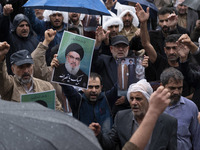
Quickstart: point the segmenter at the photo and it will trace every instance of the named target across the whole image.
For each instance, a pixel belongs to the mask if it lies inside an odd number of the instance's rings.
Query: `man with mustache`
[[[10,46],[7,42],[0,42],[0,79],[1,77],[0,84],[0,94],[2,99],[10,101],[20,102],[20,96],[23,94],[27,94],[31,93],[42,92],[54,89],[51,83],[38,79],[33,77],[33,60],[28,50],[20,50],[12,54],[10,58],[11,68],[13,72],[14,76],[10,75],[8,75],[6,67],[5,57],[9,50]],[[56,96],[56,109],[58,110],[62,110],[62,109],[61,105]]]
[[[137,6],[137,15],[140,21],[141,34],[141,41],[146,53],[149,57],[149,59],[151,63],[152,71],[153,69],[156,71],[155,74],[155,78],[156,80],[160,80],[160,75],[163,71],[165,69],[169,67],[173,67],[179,69],[180,69],[179,62],[179,56],[177,52],[177,50],[181,47],[177,43],[178,40],[181,35],[179,34],[173,34],[169,35],[165,38],[164,47],[164,52],[166,56],[167,57],[164,57],[156,51],[152,44],[150,43],[150,39],[147,28],[147,22],[149,15],[149,10],[148,8],[146,13],[138,4]],[[185,79],[184,82],[184,89],[183,96],[190,96],[191,92],[190,91],[190,87],[187,81]]]
[[[134,7],[130,6],[124,5],[117,3],[115,7],[117,7],[118,12],[119,10],[119,16],[118,14],[119,18],[123,21],[123,28],[119,33],[119,35],[123,35],[127,37],[130,42],[131,40],[134,36],[139,36],[140,31],[138,27],[139,23],[138,19],[135,13],[136,12]]]
[[[80,63],[84,56],[84,51],[82,47],[82,46],[77,43],[71,43],[66,49],[65,54],[66,60],[64,64],[60,64],[59,66],[55,68],[53,79],[53,81],[61,82],[62,83],[66,83],[72,85],[81,87],[85,88],[87,87],[88,77],[80,68]]]
[[[122,147],[123,147],[125,143],[129,140],[131,136],[137,129],[140,125],[147,112],[149,105],[149,101],[150,97],[153,92],[153,90],[150,84],[144,79],[143,79],[135,83],[130,85],[127,93],[127,97],[131,107],[131,109],[120,111],[117,114],[115,118],[113,127],[112,128],[109,133],[101,133],[100,128],[101,130],[101,126],[97,123],[91,123],[89,127],[89,128],[93,130],[99,141],[101,145],[104,150],[112,150],[116,148],[114,147],[118,144]],[[174,118],[168,115],[164,114],[162,114],[157,121],[155,126],[151,137],[145,149],[151,150],[166,149],[175,150],[177,146],[177,120]]]
[[[35,13],[33,9],[31,8],[25,8],[25,13],[26,15],[29,19],[32,25],[34,30],[37,34],[37,36],[40,42],[41,42],[45,39],[44,34],[47,29],[52,29],[56,30],[56,35],[54,39],[49,45],[49,47],[47,51],[46,52],[46,61],[48,66],[50,66],[51,58],[51,48],[58,44],[60,44],[64,30],[66,29],[68,20],[68,16],[67,12],[57,11],[49,10],[45,10],[43,14],[44,18],[44,20],[39,20],[35,15]]]
[[[165,112],[178,120],[177,143],[177,150],[181,150],[185,149],[190,150],[188,149],[198,150],[200,146],[200,140],[199,142],[200,136],[200,125],[198,121],[198,109],[196,105],[190,100],[186,98],[181,96],[183,87],[183,79],[184,77],[182,73],[178,70],[172,67],[169,68],[165,70],[164,70],[160,77],[161,82],[164,87],[168,89],[171,95],[170,98],[171,101],[169,105],[165,110]]]
[[[79,13],[69,12],[68,17],[69,15],[69,24],[73,26],[78,27],[80,35],[83,35],[83,25],[80,19],[80,15],[82,14]]]
[[[188,34],[189,36],[189,31],[188,31],[184,28],[179,26],[178,23],[178,18],[176,14],[175,15],[175,10],[172,9],[174,8],[164,7],[158,11],[158,21],[160,29],[158,30],[153,31],[149,31],[149,35],[150,37],[151,43],[155,49],[157,53],[161,54],[162,56],[166,57],[165,53],[164,52],[164,42],[166,37],[171,34]]]
[[[2,29],[2,37],[3,37],[2,41],[7,41],[10,45],[10,49],[7,55],[6,56],[6,60],[8,72],[10,74],[12,74],[10,62],[10,57],[13,53],[18,51],[22,49],[27,49],[29,52],[31,54],[37,46],[39,42],[33,30],[30,22],[28,18],[23,14],[19,14],[15,16],[13,21],[13,25],[10,31],[10,15],[13,11],[12,5],[10,4],[8,4],[4,6],[3,11],[3,21],[1,31]]]
[[[89,126],[90,123],[94,122],[98,122],[102,127],[102,132],[108,132],[112,126],[112,121],[113,121],[111,113],[111,108],[114,103],[115,98],[117,95],[117,86],[115,85],[111,90],[104,92],[102,92],[102,87],[103,87],[102,83],[102,79],[100,75],[92,72],[90,75],[89,79],[88,88],[78,92],[78,91],[71,86],[67,86],[63,85],[62,86],[63,91],[69,102],[72,110],[73,116],[88,126]]]

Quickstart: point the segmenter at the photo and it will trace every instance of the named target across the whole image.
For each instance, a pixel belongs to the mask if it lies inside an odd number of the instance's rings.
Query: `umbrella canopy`
[[[195,10],[200,10],[200,1],[198,0],[185,0],[182,4],[191,8]]]
[[[28,2],[24,4],[24,7],[31,7],[35,9],[44,9],[62,11],[73,12],[86,14],[95,15],[110,15],[109,11],[107,9],[103,3],[99,0],[29,0]]]
[[[0,100],[0,150],[28,150],[33,149],[42,150],[46,149],[47,150],[102,150],[96,138],[91,130],[86,126],[77,120],[63,113],[46,108],[39,104],[35,103],[21,103],[11,102]]]
[[[130,2],[138,3],[142,5],[146,6],[156,11],[158,11],[158,10],[154,3],[150,2],[146,0],[124,0]]]

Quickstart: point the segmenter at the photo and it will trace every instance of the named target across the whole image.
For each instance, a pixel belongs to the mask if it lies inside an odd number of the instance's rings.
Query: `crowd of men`
[[[72,116],[88,126],[95,134],[103,150],[117,150],[121,149],[128,150],[136,149],[155,150],[159,149],[182,150],[200,150],[200,115],[199,111],[200,107],[200,19],[199,12],[188,7],[183,4],[184,0],[167,1],[157,0],[146,0],[159,9],[156,11],[151,8],[135,3],[130,0],[108,0],[102,1],[110,12],[111,16],[99,16],[68,12],[35,9],[22,7],[26,0],[8,0],[1,2],[0,13],[0,95],[3,100],[19,102],[21,94],[28,94],[47,91],[55,89],[56,93],[55,98],[57,110],[67,114],[67,107],[71,108]],[[69,44],[65,51],[65,63],[59,64],[58,58],[58,51],[64,31],[68,31],[77,34],[95,39],[95,43],[91,63],[90,74],[85,73],[80,66],[86,52],[80,44],[76,43]],[[143,67],[135,72],[136,68],[135,56],[142,58],[142,62],[138,61]],[[124,95],[119,96],[118,90],[126,91]],[[137,74],[144,73],[143,79],[137,77]],[[87,30],[90,25],[93,27],[90,31]],[[126,65],[126,58],[129,58]]]

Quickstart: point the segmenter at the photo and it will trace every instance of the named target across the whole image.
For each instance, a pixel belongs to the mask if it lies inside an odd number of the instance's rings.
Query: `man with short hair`
[[[55,68],[53,79],[55,81],[63,83],[66,83],[77,86],[82,86],[80,87],[86,88],[87,86],[88,77],[80,68],[80,63],[84,56],[84,51],[82,47],[82,46],[77,43],[71,43],[66,49],[65,54],[66,60],[64,64],[60,64],[59,66]]]
[[[171,92],[170,99],[171,101],[169,105],[166,109],[165,112],[178,120],[177,143],[178,141],[177,148],[179,150],[188,149],[198,150],[200,146],[200,140],[199,142],[200,136],[200,125],[198,122],[198,109],[196,105],[190,100],[186,98],[181,96],[183,87],[183,81],[184,77],[180,71],[172,67],[169,68],[165,70],[164,70],[160,77],[161,82],[164,87],[169,89],[170,94]]]
[[[164,41],[167,36],[171,34],[185,34],[185,33],[189,35],[189,31],[188,31],[184,28],[179,26],[178,23],[178,18],[173,9],[174,8],[162,7],[158,12],[158,21],[160,29],[161,30],[150,31],[149,34],[151,42],[151,43],[155,49],[157,53],[161,54],[162,56],[166,57],[163,47],[164,47]]]
[[[169,67],[174,67],[178,69],[179,69],[179,60],[178,62],[179,57],[177,51],[180,47],[180,45],[178,45],[176,41],[178,40],[181,35],[180,34],[176,34],[168,35],[165,40],[164,49],[164,53],[165,51],[166,58],[161,55],[162,54],[157,53],[155,49],[151,43],[150,44],[150,39],[147,28],[147,22],[149,15],[149,10],[148,8],[146,13],[138,4],[137,6],[137,14],[140,21],[141,35],[141,41],[146,53],[149,57],[149,59],[152,65],[152,68],[156,70],[156,75],[155,79],[158,80],[160,80],[160,75],[164,69],[168,68]],[[188,81],[184,80],[184,93],[183,91],[184,96],[191,96],[190,86],[188,83]]]
[[[127,97],[129,101],[131,108],[131,109],[118,112],[115,118],[114,124],[111,131],[108,133],[101,133],[100,130],[101,126],[97,123],[92,123],[89,127],[93,130],[99,141],[103,149],[114,149],[117,144],[119,144],[121,148],[122,147],[123,147],[125,143],[129,140],[131,136],[137,129],[143,120],[144,116],[145,116],[149,106],[149,103],[148,103],[150,96],[153,92],[153,90],[149,83],[144,79],[143,79],[138,82],[131,85],[130,85],[127,93]],[[177,145],[177,138],[176,134],[177,130],[177,123],[176,119],[168,115],[164,114],[162,114],[157,121],[153,131],[152,136],[147,145],[145,148],[146,149],[152,150],[163,149],[161,148],[175,150]]]
[[[100,47],[100,53],[103,54],[109,55],[112,56],[112,55],[110,51],[110,46],[111,38],[112,38],[118,35],[118,33],[122,30],[123,26],[123,24],[122,20],[118,17],[112,12],[110,10],[111,16],[103,16],[103,23],[102,27],[105,31],[106,33],[106,37],[104,37],[104,40],[103,38],[101,42],[100,40],[98,47]],[[98,31],[98,28],[97,29]]]
[[[12,54],[10,58],[12,70],[14,74],[14,76],[10,75],[8,75],[6,68],[5,58],[7,53],[8,53],[10,46],[7,42],[1,42],[0,45],[0,79],[1,77],[0,84],[0,94],[2,99],[10,101],[20,102],[20,97],[22,94],[26,94],[38,92],[42,92],[54,89],[52,85],[48,82],[38,79],[33,77],[33,60],[28,50],[20,50]],[[61,110],[62,110],[61,103],[57,100],[57,96],[56,98],[56,109]]]
[[[102,127],[102,132],[107,132],[111,129],[112,125],[112,121],[113,121],[111,113],[111,108],[114,103],[115,98],[117,95],[117,86],[115,85],[111,90],[104,92],[102,92],[102,80],[101,76],[96,73],[91,73],[89,78],[88,89],[83,89],[83,90],[79,92],[76,90],[71,86],[62,86],[64,94],[67,97],[72,110],[73,116],[88,126],[89,126],[90,123],[94,122],[98,122]]]
[[[70,11],[68,15],[69,17],[69,24],[77,27],[79,30],[80,35],[83,35],[83,25],[80,19],[81,14],[79,13],[71,12]]]

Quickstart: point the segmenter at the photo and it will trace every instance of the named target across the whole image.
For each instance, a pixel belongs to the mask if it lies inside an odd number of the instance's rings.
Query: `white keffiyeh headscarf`
[[[149,101],[150,97],[153,92],[153,90],[151,86],[146,80],[147,79],[143,79],[141,80],[136,83],[131,84],[128,89],[127,96],[128,100],[130,100],[130,93],[133,92],[140,92],[145,96],[148,101]]]

